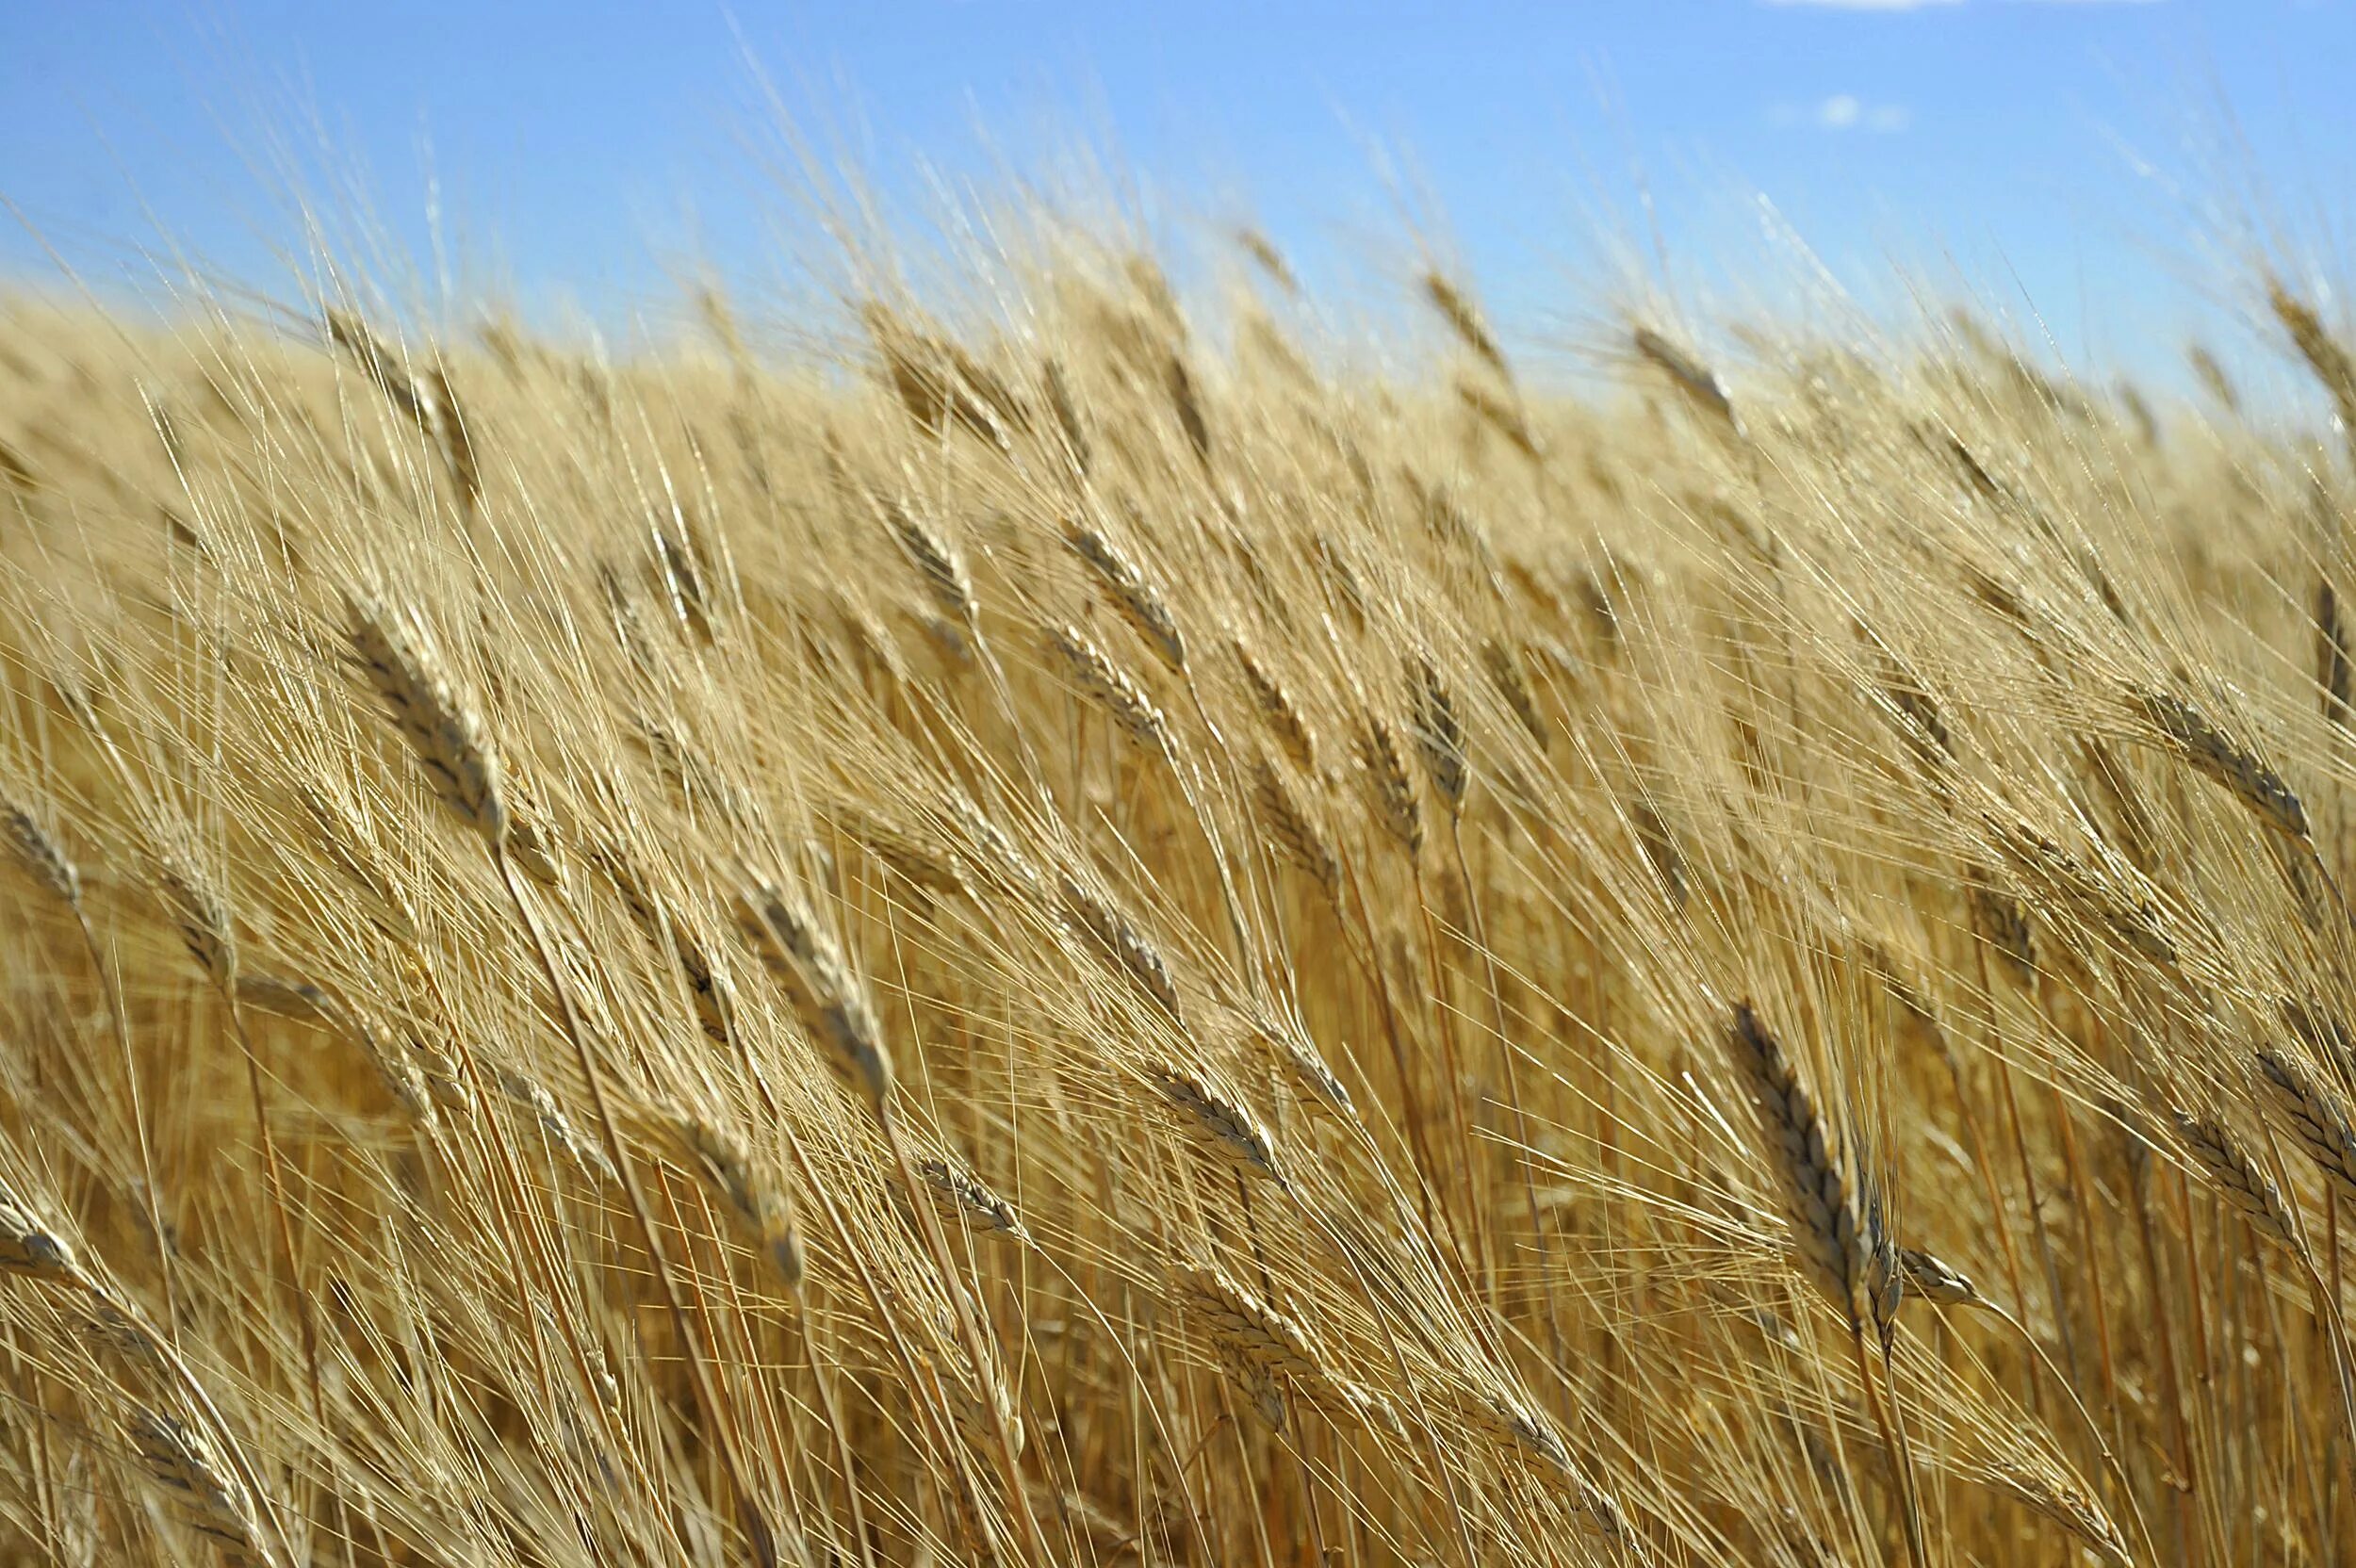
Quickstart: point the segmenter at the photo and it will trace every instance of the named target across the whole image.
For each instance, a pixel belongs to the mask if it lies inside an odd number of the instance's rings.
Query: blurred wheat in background
[[[1415,290],[1435,351],[1398,376],[1337,368],[1271,245],[1248,235],[1206,304],[1138,248],[1041,222],[1053,241],[973,255],[957,307],[856,270],[825,338],[757,353],[714,296],[703,343],[621,362],[500,324],[436,333],[336,287],[268,325],[200,294],[168,328],[19,300],[0,323],[0,1558],[73,1564],[2329,1564],[2356,1555],[2356,1421],[2340,1218],[2356,1176],[2347,455],[2209,403],[2164,410],[2050,375],[1969,316],[1880,353],[1755,329],[1731,361],[1666,315],[1624,320],[1603,395],[1530,390],[1467,281],[1431,271]],[[2307,288],[2259,276],[2250,295],[2350,425],[2356,364]]]

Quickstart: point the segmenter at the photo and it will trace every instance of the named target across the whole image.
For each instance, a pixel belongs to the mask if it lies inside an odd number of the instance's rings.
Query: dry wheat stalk
[[[1263,757],[1255,760],[1252,775],[1252,797],[1262,827],[1282,854],[1332,895],[1338,891],[1342,871],[1338,856],[1299,802],[1272,762]]]
[[[1268,1305],[1213,1264],[1189,1265],[1174,1271],[1178,1298],[1187,1313],[1203,1324],[1222,1354],[1236,1366],[1287,1385],[1308,1403],[1333,1417],[1367,1420],[1378,1406],[1376,1396],[1337,1377],[1303,1324]]]
[[[2042,891],[2125,946],[2162,968],[2172,968],[2180,961],[2177,947],[2160,928],[2151,894],[2131,869],[2113,861],[2099,871],[2087,866],[2019,816],[1991,810],[1983,818],[2001,855]]]
[[[1089,438],[1087,425],[1062,363],[1053,356],[1042,363],[1041,379],[1048,406],[1072,464],[1084,478],[1093,464],[1093,444]]]
[[[2294,1057],[2268,1047],[2255,1054],[2259,1071],[2286,1127],[2328,1178],[2352,1193],[2356,1193],[2356,1122],[2346,1101]]]
[[[583,1135],[543,1084],[511,1068],[501,1067],[497,1073],[500,1090],[510,1101],[531,1112],[544,1137],[594,1185],[600,1187],[618,1184],[619,1177],[613,1163],[597,1144]]]
[[[940,802],[973,853],[965,860],[1000,892],[1026,899],[1039,899],[1043,883],[1038,867],[1006,832],[998,826],[973,799],[955,789],[943,793]]]
[[[1633,802],[1630,810],[1638,844],[1644,859],[1669,897],[1672,907],[1682,909],[1691,895],[1691,886],[1685,859],[1664,820],[1650,801],[1641,797]]]
[[[2325,716],[2341,729],[2356,728],[2356,663],[2352,663],[2348,637],[2340,609],[2338,590],[2329,575],[2318,574],[2311,612],[2315,633],[2315,679],[2322,692]]]
[[[1359,1112],[1349,1092],[1303,1028],[1295,1020],[1281,1020],[1252,1009],[1246,1014],[1246,1024],[1252,1035],[1268,1045],[1305,1098],[1327,1108],[1346,1120],[1356,1121]]]
[[[356,821],[351,812],[335,806],[317,785],[307,779],[299,782],[294,792],[313,821],[314,840],[339,870],[368,900],[367,913],[398,941],[414,942],[418,939],[418,920],[407,898],[365,845]]]
[[[941,616],[954,627],[971,629],[978,612],[972,582],[964,564],[950,544],[902,504],[884,497],[876,499],[890,532],[917,572],[921,582]]]
[[[1549,744],[1550,735],[1540,713],[1516,649],[1499,637],[1483,638],[1480,650],[1481,662],[1494,688],[1542,751]]]
[[[2078,1485],[2057,1480],[2037,1469],[2015,1463],[1998,1465],[1986,1478],[1988,1483],[2067,1529],[2115,1568],[2132,1568],[2138,1560],[2116,1524]]]
[[[680,918],[674,916],[670,922],[671,948],[684,980],[699,1028],[708,1038],[725,1046],[734,1038],[737,1005],[733,982]]]
[[[1166,359],[1163,371],[1163,382],[1181,429],[1197,461],[1207,470],[1212,460],[1212,444],[1208,422],[1195,377],[1183,355],[1173,351]]]
[[[829,821],[884,865],[918,890],[944,896],[970,896],[965,871],[955,856],[946,853],[874,811],[848,805],[829,813]]]
[[[2356,433],[2356,362],[2324,323],[2316,309],[2271,274],[2265,280],[2268,306],[2295,347],[2330,396],[2344,432]],[[2220,368],[2217,370],[2212,385],[2225,389],[2218,400],[2237,405]],[[2212,368],[2217,363],[2202,351],[2201,356]]]
[[[1452,691],[1429,655],[1419,655],[1412,662],[1408,673],[1414,737],[1434,792],[1446,810],[1452,815],[1461,811],[1469,777],[1464,726]]]
[[[1468,1391],[1462,1408],[1470,1424],[1506,1450],[1539,1460],[1546,1473],[1566,1487],[1585,1527],[1595,1533],[1616,1539],[1626,1534],[1626,1522],[1616,1503],[1583,1475],[1552,1420],[1517,1389],[1492,1379],[1481,1386]]]
[[[1904,1248],[1900,1251],[1906,1291],[1944,1306],[1981,1304],[1982,1299],[1972,1281],[1957,1268],[1934,1254],[1918,1249]]]
[[[931,1156],[919,1162],[916,1170],[944,1214],[984,1234],[1001,1236],[1019,1244],[1030,1245],[1032,1236],[1010,1203],[969,1168],[946,1156]]]
[[[1523,411],[1469,377],[1459,377],[1453,384],[1457,396],[1469,411],[1534,465],[1542,464],[1545,453]]]
[[[1632,333],[1631,343],[1638,355],[1662,371],[1686,399],[1740,434],[1741,429],[1727,389],[1716,374],[1656,330],[1639,325]]]
[[[1001,450],[1008,449],[1012,433],[1027,422],[1012,391],[957,344],[912,329],[879,302],[870,301],[861,307],[861,318],[883,358],[887,377],[911,421],[925,432],[940,432],[950,419]]]
[[[1462,343],[1495,372],[1511,382],[1511,369],[1474,301],[1449,278],[1436,269],[1427,269],[1419,279],[1425,295]]]
[[[473,1115],[477,1098],[460,1062],[453,1055],[430,1040],[418,1026],[413,1023],[403,1031],[407,1052],[416,1071],[421,1074],[434,1105],[463,1119]]]
[[[1975,866],[1967,868],[1964,890],[1972,927],[1979,939],[1994,950],[2024,985],[2036,971],[2036,954],[2027,906],[1995,883],[1988,872]]]
[[[0,829],[22,866],[46,890],[69,907],[78,907],[81,896],[79,873],[56,838],[25,806],[0,793]]]
[[[178,850],[167,848],[156,852],[151,869],[175,933],[204,973],[225,994],[234,994],[238,956],[228,909],[216,887]]]
[[[72,1245],[37,1217],[35,1210],[12,1193],[0,1186],[0,1271],[50,1283],[76,1287],[89,1283]]]
[[[537,825],[530,798],[517,780],[510,779],[505,851],[515,866],[542,887],[561,892],[567,887],[564,871],[550,839]]]
[[[377,1029],[352,1008],[342,1004],[313,983],[291,980],[265,971],[245,971],[237,975],[237,995],[242,1004],[314,1026],[356,1050],[395,1100],[419,1129],[430,1135],[437,1129],[436,1094],[425,1070],[411,1053],[389,1046]],[[455,1084],[446,1064],[441,1070],[446,1081]]]

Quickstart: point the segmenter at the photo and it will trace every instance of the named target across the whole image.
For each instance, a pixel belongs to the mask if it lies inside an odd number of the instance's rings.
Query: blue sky
[[[2187,222],[2187,199],[2237,201],[2262,188],[2296,240],[2331,261],[2356,116],[2356,0],[1651,0],[1544,4],[1067,0],[741,0],[720,3],[206,0],[194,6],[86,0],[8,6],[0,21],[0,192],[41,235],[0,218],[0,273],[36,270],[52,244],[94,279],[136,274],[138,253],[166,234],[225,272],[286,292],[277,255],[299,237],[267,173],[292,144],[320,183],[322,139],[401,246],[423,253],[426,212],[442,213],[463,285],[542,297],[560,287],[601,319],[665,307],[673,278],[696,256],[742,277],[779,272],[773,237],[795,209],[754,153],[777,147],[747,56],[770,74],[796,119],[854,145],[887,195],[919,194],[924,164],[985,174],[1000,156],[1025,170],[1085,136],[1153,192],[1153,212],[1182,226],[1252,213],[1314,269],[1358,281],[1397,267],[1412,217],[1429,217],[1512,325],[1575,332],[1585,292],[1629,253],[1704,303],[1776,294],[1793,265],[1760,237],[1760,197],[1843,279],[1889,292],[1893,262],[2019,318],[2034,308],[2070,358],[2143,368],[2229,281]]]

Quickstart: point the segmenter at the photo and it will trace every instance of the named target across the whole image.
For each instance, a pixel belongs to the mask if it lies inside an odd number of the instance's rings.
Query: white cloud
[[[1860,131],[1873,134],[1892,134],[1906,130],[1911,124],[1911,112],[1905,105],[1869,103],[1851,93],[1838,93],[1808,106],[1777,101],[1767,107],[1768,122],[1783,128],[1806,125],[1830,132]]]
[[[1766,4],[1775,7],[1805,7],[1818,8],[1880,11],[1905,11],[1962,3],[1962,0],[1765,0]]]
[[[1768,7],[1782,8],[1810,8],[1885,12],[1899,12],[1961,5],[1966,0],[1761,0]],[[2005,4],[2077,5],[2135,5],[2157,4],[2159,0],[1998,0]]]

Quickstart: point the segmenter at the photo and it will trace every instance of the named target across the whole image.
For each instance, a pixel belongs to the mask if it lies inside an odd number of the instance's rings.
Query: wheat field
[[[2349,454],[2302,430],[2356,425],[2356,366],[2302,288],[2258,271],[2244,286],[2314,406],[2247,417],[2215,367],[2197,404],[2041,370],[1969,314],[1880,349],[1629,314],[1588,397],[1535,388],[1462,278],[1402,268],[1415,350],[1348,369],[1266,239],[1215,237],[1219,287],[1181,292],[1148,251],[1067,228],[970,258],[955,287],[843,286],[817,329],[763,337],[711,295],[692,340],[620,358],[496,322],[432,331],[342,283],[270,314],[191,291],[167,324],[18,296],[0,324],[0,1560],[73,1565],[1212,1564],[2322,1564],[2356,1559],[2356,1420],[2339,1207],[2356,1180],[2356,941],[2350,935]]]

